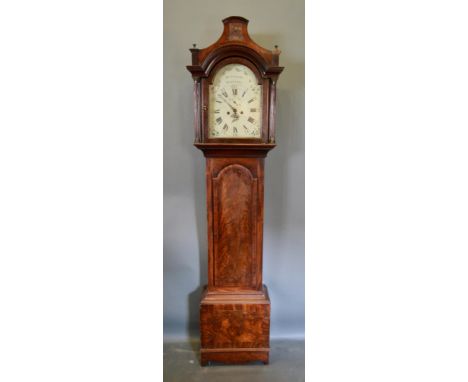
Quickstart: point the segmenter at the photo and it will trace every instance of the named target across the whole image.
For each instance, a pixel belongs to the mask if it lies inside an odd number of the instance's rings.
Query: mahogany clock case
[[[206,200],[208,223],[208,282],[200,303],[201,364],[205,365],[210,361],[221,361],[227,363],[239,363],[251,361],[269,363],[270,304],[267,288],[262,282],[264,173],[265,156],[275,145],[276,83],[283,68],[278,65],[280,51],[275,47],[274,52],[257,45],[250,37],[247,30],[248,20],[237,15],[223,19],[224,29],[222,35],[216,42],[204,49],[191,48],[192,65],[187,66],[194,80],[194,112],[195,146],[201,150],[206,158]],[[219,70],[234,63],[250,69],[255,75],[257,83],[262,87],[261,135],[257,138],[236,138],[229,135],[213,138],[209,133],[209,93],[213,79]],[[230,99],[236,109],[227,100],[228,94],[226,90],[217,102],[226,102],[232,110],[231,116],[233,125],[238,123],[237,109],[243,109],[240,96]],[[237,96],[237,89],[232,88],[232,94]],[[242,69],[237,76],[242,77]],[[229,129],[227,121],[224,126]]]

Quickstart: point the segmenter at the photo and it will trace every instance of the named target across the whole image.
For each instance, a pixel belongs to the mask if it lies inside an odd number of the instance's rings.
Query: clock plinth
[[[253,361],[261,361],[267,365],[269,358],[270,301],[266,286],[263,286],[262,290],[254,293],[238,292],[210,292],[205,287],[200,306],[201,350],[201,363],[204,367],[209,361],[228,363],[243,363]]]
[[[279,50],[270,51],[256,44],[249,36],[247,30],[247,20],[241,17],[230,17],[223,20],[224,32],[217,42],[204,49],[191,49],[193,63],[186,68],[191,72],[194,82],[195,146],[203,151],[206,161],[206,189],[208,245],[208,283],[203,293],[200,305],[201,362],[204,366],[211,361],[227,363],[243,363],[253,361],[269,362],[270,301],[267,289],[262,280],[262,273],[264,186],[264,161],[268,151],[275,148],[276,81],[283,68],[278,66]]]

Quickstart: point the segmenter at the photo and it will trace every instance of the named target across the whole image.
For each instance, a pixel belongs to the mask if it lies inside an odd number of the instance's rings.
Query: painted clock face
[[[262,114],[262,86],[258,84],[257,78],[250,68],[241,64],[228,64],[219,70],[214,77],[212,85],[209,86],[209,114],[208,121],[210,138],[261,138]]]

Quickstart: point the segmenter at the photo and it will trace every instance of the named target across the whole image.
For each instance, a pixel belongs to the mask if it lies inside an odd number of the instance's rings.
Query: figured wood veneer
[[[209,289],[217,288],[250,289],[260,290],[262,283],[261,272],[262,250],[263,200],[263,160],[259,158],[207,158],[206,174],[207,178],[208,230],[208,242],[210,243],[208,253],[208,266],[209,270],[208,285]]]
[[[257,360],[268,364],[269,346],[270,314],[270,302],[267,289],[264,285],[260,292],[247,294],[240,292],[224,295],[217,293],[211,293],[206,289],[202,297],[200,308],[201,345],[201,361],[202,365],[211,360],[216,361],[235,363]]]
[[[214,247],[214,285],[220,287],[243,287],[250,288],[255,286],[256,277],[255,258],[257,199],[257,180],[252,175],[248,168],[235,163],[223,168],[216,177],[212,179],[214,219],[213,225]]]

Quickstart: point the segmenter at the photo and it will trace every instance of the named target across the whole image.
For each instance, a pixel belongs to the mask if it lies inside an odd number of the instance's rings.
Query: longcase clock
[[[223,20],[224,28],[222,35],[216,42],[204,49],[191,48],[192,64],[186,67],[191,72],[194,82],[195,146],[203,151],[206,161],[206,178],[208,230],[208,284],[204,290],[200,304],[201,364],[205,365],[209,362],[240,363],[252,361],[269,362],[270,301],[266,287],[262,282],[263,213],[264,185],[264,159],[275,143],[276,81],[283,68],[278,65],[280,50],[268,50],[255,43],[250,37],[247,30],[248,20],[234,15]]]

